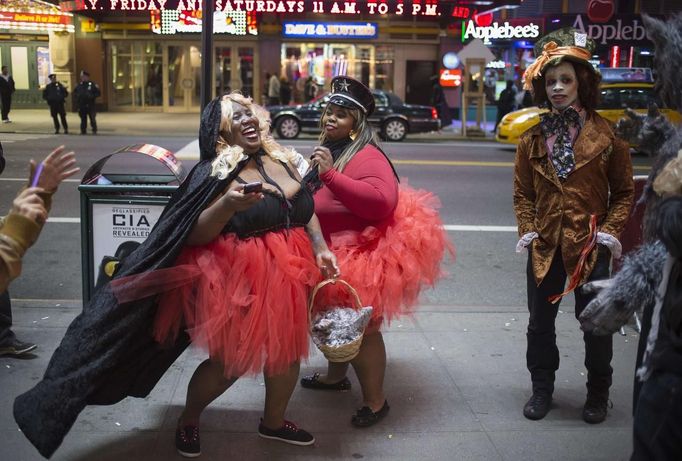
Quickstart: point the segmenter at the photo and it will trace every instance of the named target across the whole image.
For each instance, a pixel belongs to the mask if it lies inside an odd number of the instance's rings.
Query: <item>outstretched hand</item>
[[[37,186],[50,193],[56,192],[61,182],[79,172],[80,168],[74,167],[76,163],[74,151],[64,153],[64,146],[60,146],[51,152],[42,162],[43,167],[37,182]],[[32,183],[36,170],[36,164],[34,160],[30,160],[30,169],[29,184]]]

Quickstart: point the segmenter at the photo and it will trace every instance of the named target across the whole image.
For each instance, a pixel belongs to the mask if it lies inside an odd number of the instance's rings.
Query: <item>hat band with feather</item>
[[[532,90],[532,81],[540,77],[543,69],[548,62],[556,57],[565,56],[572,56],[588,62],[591,57],[591,52],[584,48],[575,46],[558,46],[556,42],[550,41],[543,46],[543,51],[526,70],[523,75],[523,79],[524,83],[523,88],[526,90]]]

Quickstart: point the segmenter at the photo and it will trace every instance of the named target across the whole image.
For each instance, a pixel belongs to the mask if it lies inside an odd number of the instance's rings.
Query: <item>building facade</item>
[[[568,25],[587,31],[599,44],[593,63],[600,66],[652,66],[653,49],[643,30],[640,13],[669,14],[682,9],[681,3],[670,0],[592,0],[580,2],[561,0],[498,0],[483,8],[495,10],[485,14],[470,2],[427,0],[215,0],[212,76],[202,76],[201,20],[200,0],[164,0],[165,9],[159,9],[161,0],[50,0],[53,4],[40,0],[3,0],[0,12],[12,9],[12,14],[0,15],[0,62],[9,66],[17,84],[16,107],[41,105],[40,90],[52,71],[71,89],[76,83],[79,70],[88,70],[92,79],[102,87],[101,108],[117,111],[196,112],[200,108],[201,85],[207,82],[213,95],[236,89],[265,103],[267,74],[276,74],[291,86],[291,102],[304,102],[306,83],[312,82],[319,91],[325,91],[334,75],[350,75],[373,87],[392,91],[409,103],[429,104],[435,77],[440,76],[448,102],[457,117],[463,64],[456,60],[457,53],[478,37],[493,55],[484,72],[468,76],[486,87],[487,104],[493,104],[508,79],[519,84],[522,73],[533,58],[532,49],[537,38],[550,31]],[[17,21],[15,11],[20,7],[33,15],[31,27]],[[607,17],[594,14],[594,3],[612,5],[612,14]]]

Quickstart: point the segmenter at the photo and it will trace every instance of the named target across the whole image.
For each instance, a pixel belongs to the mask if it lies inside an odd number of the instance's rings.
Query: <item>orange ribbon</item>
[[[548,41],[543,47],[543,51],[529,67],[527,68],[522,77],[524,82],[523,88],[526,90],[532,90],[532,81],[541,76],[541,72],[545,65],[552,59],[559,56],[573,56],[588,61],[591,57],[591,53],[584,48],[573,46],[563,46],[559,47],[555,41]]]
[[[589,226],[590,230],[590,234],[588,240],[582,250],[576,267],[570,279],[569,285],[563,293],[548,297],[548,301],[553,304],[557,303],[561,298],[575,289],[578,285],[580,281],[582,272],[588,257],[591,252],[596,245],[597,241],[597,215],[592,214],[590,218]]]

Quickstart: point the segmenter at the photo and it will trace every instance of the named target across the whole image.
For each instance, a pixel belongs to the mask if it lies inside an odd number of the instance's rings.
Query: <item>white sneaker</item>
[[[3,123],[12,123],[11,120],[7,119],[3,120]]]

